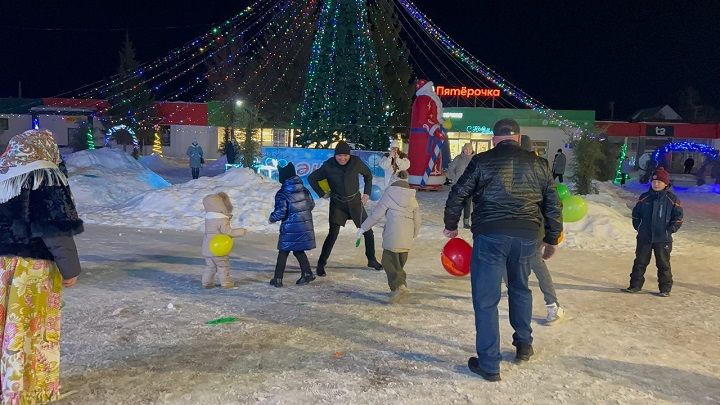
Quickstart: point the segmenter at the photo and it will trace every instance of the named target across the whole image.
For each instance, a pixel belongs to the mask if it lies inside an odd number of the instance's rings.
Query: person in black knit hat
[[[305,188],[301,179],[296,173],[293,163],[288,163],[287,165],[279,169],[279,181],[282,185],[280,189],[275,196],[275,208],[269,219],[270,224],[281,221],[278,245],[279,251],[274,276],[270,284],[276,287],[283,287],[282,281],[287,259],[291,250],[301,266],[301,278],[295,283],[300,285],[309,283],[316,278],[313,274],[305,251],[316,248],[312,212],[315,204],[309,191]]]
[[[351,155],[351,146],[344,141],[340,141],[335,148],[335,155],[323,163],[321,167],[309,175],[308,180],[309,184],[318,195],[324,198],[330,198],[329,233],[323,244],[322,251],[317,264],[317,276],[326,276],[325,266],[339,234],[340,227],[345,225],[348,219],[352,220],[359,229],[367,216],[364,204],[368,202],[372,187],[372,175],[369,168],[360,158]],[[382,270],[382,266],[377,260],[375,255],[374,236],[372,229],[364,233],[365,251],[368,262],[368,266],[378,271]],[[319,185],[320,180],[327,180],[331,190],[326,193]],[[359,189],[359,175],[363,175],[364,183],[364,189],[361,195]]]

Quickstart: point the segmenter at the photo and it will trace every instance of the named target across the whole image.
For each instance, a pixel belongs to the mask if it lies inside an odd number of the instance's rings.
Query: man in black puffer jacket
[[[507,272],[509,285],[510,321],[515,331],[513,342],[517,349],[516,359],[526,361],[533,354],[531,321],[532,309],[532,295],[527,282],[538,250],[540,227],[544,225],[543,258],[548,259],[554,252],[562,234],[561,206],[548,165],[531,152],[522,149],[519,143],[520,129],[515,120],[503,119],[493,127],[495,148],[475,156],[448,196],[444,213],[445,237],[457,237],[457,226],[466,199],[471,198],[475,207],[472,216],[472,231],[474,238],[471,274],[473,305],[475,313],[477,358],[472,356],[467,363],[470,370],[491,381],[500,381],[499,366],[501,357],[497,306],[500,300],[502,273]]]
[[[659,296],[669,297],[673,282],[670,261],[670,255],[672,248],[672,234],[678,231],[682,224],[683,218],[683,211],[679,200],[675,194],[668,190],[670,181],[668,172],[661,167],[653,173],[651,188],[648,192],[642,194],[632,212],[633,227],[638,231],[637,239],[636,256],[630,278],[630,286],[623,291],[630,293],[635,293],[641,290],[645,281],[644,276],[647,267],[654,251],[658,270]]]

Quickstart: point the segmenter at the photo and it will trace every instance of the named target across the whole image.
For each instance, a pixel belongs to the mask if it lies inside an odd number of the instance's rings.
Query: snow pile
[[[609,183],[597,183],[599,194],[582,196],[588,205],[588,213],[582,220],[572,223],[564,223],[565,240],[561,246],[567,248],[603,251],[633,251],[635,247],[636,232],[632,226],[631,215],[631,208],[628,204],[628,200],[632,201],[632,196]]]
[[[96,150],[87,150],[74,153],[66,157],[65,161],[70,175],[69,181],[76,203],[81,214],[104,208],[118,205],[139,194],[147,191],[166,187],[170,185],[165,179],[145,167],[129,155],[118,149],[103,148]]]
[[[266,231],[277,232],[278,224],[268,224],[269,215],[274,208],[274,196],[280,186],[279,182],[269,180],[257,174],[250,169],[233,169],[212,178],[205,177],[161,189],[148,191],[129,200],[123,204],[101,212],[86,213],[83,217],[87,222],[94,223],[161,229],[204,230],[204,212],[202,200],[207,195],[223,191],[229,195],[234,207],[232,223],[234,227],[242,227],[255,231]],[[317,200],[314,215],[315,227],[325,227],[328,222],[328,200]]]

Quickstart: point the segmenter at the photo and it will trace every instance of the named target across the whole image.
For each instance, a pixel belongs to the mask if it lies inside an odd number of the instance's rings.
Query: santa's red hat
[[[428,81],[423,79],[418,79],[416,83],[416,90],[418,90],[420,89],[428,83]]]

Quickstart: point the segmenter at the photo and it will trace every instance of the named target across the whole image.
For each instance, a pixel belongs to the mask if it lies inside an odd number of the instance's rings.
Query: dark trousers
[[[331,253],[340,231],[340,225],[331,223],[330,224],[329,232],[323,244],[321,254],[318,260],[318,264],[323,266],[327,264],[327,261]],[[376,261],[375,255],[374,234],[372,230],[369,230],[364,233],[365,253],[368,261]],[[362,224],[356,224],[358,227]]]
[[[283,278],[284,273],[288,256],[289,256],[290,251],[284,251],[280,250],[278,254],[274,276],[274,278],[281,279]],[[306,251],[293,251],[293,255],[295,256],[299,263],[301,270],[302,275],[310,274],[312,273],[309,261],[305,252]]]
[[[501,281],[503,273],[507,271],[508,283],[509,313],[510,322],[515,332],[513,336],[513,344],[532,344],[531,318],[532,314],[532,293],[528,286],[529,275],[538,250],[538,240],[500,235],[477,235],[474,239],[471,267],[471,278],[473,305],[475,314],[476,344],[479,365],[485,372],[498,373],[501,359],[498,311],[497,307],[501,296]]]
[[[672,242],[653,243],[638,240],[636,250],[636,256],[630,277],[630,288],[642,288],[645,281],[644,275],[649,264],[653,251],[657,268],[657,275],[660,292],[670,292],[673,284],[670,261],[670,256],[672,249]]]
[[[563,174],[561,173],[553,173],[553,179],[555,179],[557,178],[560,183],[563,183]]]
[[[191,168],[192,179],[197,179],[199,178],[200,168]]]
[[[693,166],[685,166],[684,169],[684,174],[690,174],[692,170]]]
[[[408,252],[399,253],[384,249],[383,252],[381,262],[388,278],[388,284],[391,291],[395,291],[402,285],[406,285],[406,273],[403,269],[408,257]]]

